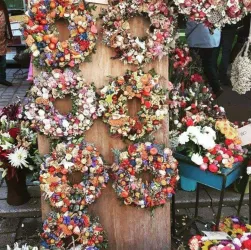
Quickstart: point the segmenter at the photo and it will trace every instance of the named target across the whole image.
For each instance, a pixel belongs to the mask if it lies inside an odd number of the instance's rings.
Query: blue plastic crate
[[[218,173],[213,173],[207,170],[203,171],[187,157],[183,155],[176,153],[175,152],[174,156],[179,162],[179,172],[180,176],[194,181],[213,188],[218,190],[222,190],[223,186],[223,181],[225,177],[226,179],[225,188],[232,184],[233,182],[241,176],[245,168],[245,163],[235,163],[232,169],[225,168],[220,174]]]

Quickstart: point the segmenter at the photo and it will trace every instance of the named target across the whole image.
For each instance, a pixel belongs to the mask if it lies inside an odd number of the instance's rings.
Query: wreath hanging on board
[[[126,1],[119,1],[116,5],[111,5],[101,13],[101,15],[103,22],[103,43],[114,49],[116,54],[113,58],[118,58],[126,64],[142,65],[146,63],[149,63],[156,59],[160,59],[168,54],[169,47],[174,45],[175,40],[178,38],[176,29],[177,23],[177,13],[175,13],[173,8],[169,6],[162,0],[152,1],[149,0],[145,1],[130,0]],[[147,32],[147,36],[143,38],[133,37],[130,30],[129,18],[130,19],[136,16],[146,16],[150,21],[150,26]]]
[[[43,224],[43,229],[41,235],[40,235],[42,240],[41,245],[41,249],[73,249],[94,250],[103,249],[107,247],[107,242],[104,230],[100,223],[96,219],[92,220],[88,214],[84,211],[77,212],[71,212],[61,213],[51,212]]]
[[[45,68],[50,71],[53,68],[63,68],[67,66],[72,67],[87,60],[91,53],[94,52],[97,38],[96,20],[92,17],[91,12],[92,7],[84,5],[82,0],[70,0],[66,1],[54,0],[31,0],[31,5],[27,13],[28,16],[23,28],[23,33],[27,44],[32,52],[34,65],[39,68]],[[59,33],[56,27],[55,22],[59,19],[63,19],[69,22],[68,28],[70,35],[69,39],[64,41],[59,41]]]
[[[113,172],[115,179],[113,187],[119,198],[123,200],[124,204],[128,205],[137,206],[143,208],[153,208],[165,204],[168,198],[171,198],[175,191],[176,185],[179,178],[178,173],[178,163],[172,155],[172,151],[168,148],[164,148],[160,145],[154,144],[150,142],[143,143],[139,143],[129,146],[127,150],[122,152],[116,152],[117,160],[117,164],[113,164]],[[153,177],[152,181],[147,182],[138,177],[138,175],[144,172],[149,172]]]
[[[94,85],[86,82],[83,78],[82,74],[73,72],[70,68],[65,70],[55,69],[51,73],[45,72],[41,72],[38,76],[34,78],[34,84],[31,88],[27,104],[25,104],[22,112],[25,119],[31,120],[34,127],[40,132],[46,135],[55,137],[72,136],[81,135],[93,125],[93,120],[97,118],[96,95]],[[55,99],[62,99],[68,96],[70,96],[72,103],[72,111],[67,115],[61,114],[54,106]]]
[[[68,142],[63,142],[58,144],[50,156],[49,155],[41,166],[40,179],[40,186],[46,198],[50,201],[50,205],[64,213],[68,211],[78,211],[82,210],[87,206],[94,202],[101,194],[101,190],[105,188],[108,181],[109,177],[100,154],[94,146],[83,141],[76,144],[70,141]],[[72,183],[68,175],[75,175],[79,181],[79,183]]]
[[[124,76],[111,78],[109,84],[102,89],[101,90],[101,95],[99,101],[98,113],[102,116],[103,121],[110,125],[110,134],[134,141],[143,137],[147,134],[157,130],[161,127],[163,121],[167,114],[166,98],[166,92],[161,85],[161,77],[152,70],[145,74],[142,70],[137,71],[127,71]],[[130,117],[127,106],[127,101],[135,98],[140,99],[141,106],[140,110],[137,114],[137,117]]]

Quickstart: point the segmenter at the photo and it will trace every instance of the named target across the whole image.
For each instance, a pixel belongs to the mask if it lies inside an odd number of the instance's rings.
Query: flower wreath
[[[46,135],[54,136],[57,137],[74,135],[80,135],[91,127],[93,120],[97,118],[96,111],[96,100],[95,87],[91,84],[87,84],[81,75],[75,73],[69,69],[64,70],[55,69],[51,73],[41,72],[34,80],[34,84],[30,91],[30,97],[27,104],[23,107],[23,116],[27,119],[32,120],[33,125],[38,130]],[[60,114],[58,110],[55,109],[53,102],[57,98],[64,99],[67,95],[71,95],[72,105],[72,112],[66,115]]]
[[[165,204],[166,200],[171,197],[175,191],[177,180],[179,179],[177,167],[178,163],[172,155],[172,151],[167,148],[164,149],[159,145],[148,142],[144,143],[140,143],[129,146],[127,151],[119,152],[117,156],[118,162],[113,167],[113,171],[115,178],[115,182],[113,183],[113,187],[118,196],[122,199],[126,205],[140,206],[142,208],[153,208],[153,207]],[[144,183],[141,178],[137,178],[136,175],[141,173],[144,171],[149,171],[154,177],[150,183],[146,182]]]
[[[245,13],[245,9],[242,1],[236,0],[225,0],[227,1],[219,0],[214,0],[210,1],[204,0],[200,1],[178,0],[174,0],[174,3],[179,7],[179,13],[184,14],[192,21],[201,22],[210,28],[221,27],[228,23],[228,24],[237,23],[243,17]]]
[[[148,63],[157,58],[161,59],[164,56],[168,54],[168,50],[177,37],[176,28],[176,16],[172,8],[167,5],[163,0],[152,1],[148,0],[147,1],[130,0],[126,1],[119,1],[119,3],[113,6],[109,5],[108,9],[104,10],[101,15],[103,19],[103,41],[108,46],[115,49],[117,55],[113,58],[118,58],[125,63],[140,65]],[[150,20],[150,26],[147,32],[147,37],[141,39],[138,37],[132,37],[128,20],[129,19],[139,15],[146,15]]]
[[[89,215],[84,212],[81,211],[73,213],[74,212],[59,213],[51,212],[48,217],[43,224],[43,231],[41,234],[42,241],[41,244],[43,249],[70,249],[70,247],[81,245],[81,249],[102,249],[107,245],[107,241],[105,238],[105,234],[103,229],[101,225],[96,220],[92,221]],[[88,248],[92,246],[94,248]],[[77,249],[76,247],[72,249]]]
[[[29,46],[33,56],[33,63],[38,67],[47,67],[48,69],[52,68],[69,66],[72,67],[80,63],[84,62],[93,51],[95,47],[97,30],[96,25],[96,20],[91,15],[91,9],[84,6],[82,0],[67,0],[69,1],[51,0],[44,1],[42,0],[31,0],[31,6],[27,13],[28,17],[26,22],[24,25],[24,37],[25,35],[27,45]],[[70,32],[70,38],[65,41],[59,41],[58,36],[58,32],[55,26],[55,21],[60,18],[65,18],[69,23],[68,28]]]
[[[101,194],[101,189],[105,188],[109,178],[98,151],[94,146],[83,141],[77,144],[73,144],[70,140],[70,142],[58,144],[51,156],[47,157],[45,162],[41,167],[40,182],[41,189],[45,192],[45,197],[49,199],[51,206],[59,209],[63,212],[69,211],[77,211],[82,210],[85,206],[94,202]],[[82,179],[80,175],[81,182],[77,184],[72,184],[69,179],[69,174],[83,175]]]
[[[167,109],[165,105],[166,99],[165,91],[160,84],[161,77],[152,70],[147,73],[145,73],[140,70],[135,72],[129,71],[123,76],[114,78],[111,78],[109,85],[104,87],[101,91],[101,96],[99,102],[99,115],[102,115],[104,122],[110,125],[110,130],[111,134],[121,136],[129,139],[130,140],[135,140],[141,138],[146,134],[158,129],[167,113]],[[141,110],[137,113],[138,117],[133,118],[128,115],[127,101],[134,98],[134,97],[139,98],[141,102]]]

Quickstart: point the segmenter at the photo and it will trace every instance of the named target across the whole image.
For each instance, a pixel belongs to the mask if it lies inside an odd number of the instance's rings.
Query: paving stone
[[[240,193],[235,192],[232,188],[227,188],[225,192],[224,199],[224,205],[229,206],[237,205],[240,199]],[[219,201],[220,197],[220,191],[214,190],[216,189],[208,188],[207,189],[207,190],[209,194],[212,199],[212,201],[213,205],[217,205]],[[248,197],[247,193],[244,197],[244,202],[246,202],[248,201]]]
[[[178,190],[176,194],[176,208],[186,208],[195,207],[196,196],[196,192],[189,192],[181,190]],[[200,193],[200,206],[209,206],[211,201],[208,196],[206,192],[202,189]]]
[[[247,219],[248,222],[249,220],[249,206],[245,204],[243,205],[242,206],[240,212],[240,216],[241,216]],[[236,208],[237,210],[237,207]]]
[[[233,215],[237,215],[237,209],[234,207],[226,206],[228,207],[223,206],[225,207],[222,207],[221,217],[225,217]],[[214,207],[215,214],[216,212],[217,214],[218,208],[219,207]]]
[[[8,233],[4,234],[0,234],[0,249],[2,250],[2,249],[6,250],[6,246],[9,245],[13,245],[15,241],[15,239],[16,233]]]
[[[37,217],[41,216],[41,203],[40,198],[31,198],[29,202],[20,206],[11,206],[7,204],[6,200],[1,200],[0,205],[0,217]]]
[[[7,233],[15,233],[17,229],[20,222],[20,218],[4,218],[0,220],[0,234]]]
[[[39,236],[39,230],[41,229],[42,225],[42,221],[41,217],[37,218],[27,218],[23,219],[20,225],[20,226],[17,231],[16,239],[21,240],[19,239],[36,238]]]
[[[40,197],[40,190],[39,186],[35,186],[36,185],[32,186],[28,186],[28,191],[31,196],[31,197],[38,198]],[[4,186],[0,188],[0,200],[3,200],[7,198],[7,188],[8,187]]]

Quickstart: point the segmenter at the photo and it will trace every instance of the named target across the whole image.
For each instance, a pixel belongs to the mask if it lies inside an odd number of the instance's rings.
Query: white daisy
[[[22,147],[15,149],[14,153],[10,153],[8,156],[9,161],[12,166],[18,168],[22,168],[22,166],[27,167],[28,162],[26,160],[28,155],[28,151]]]

